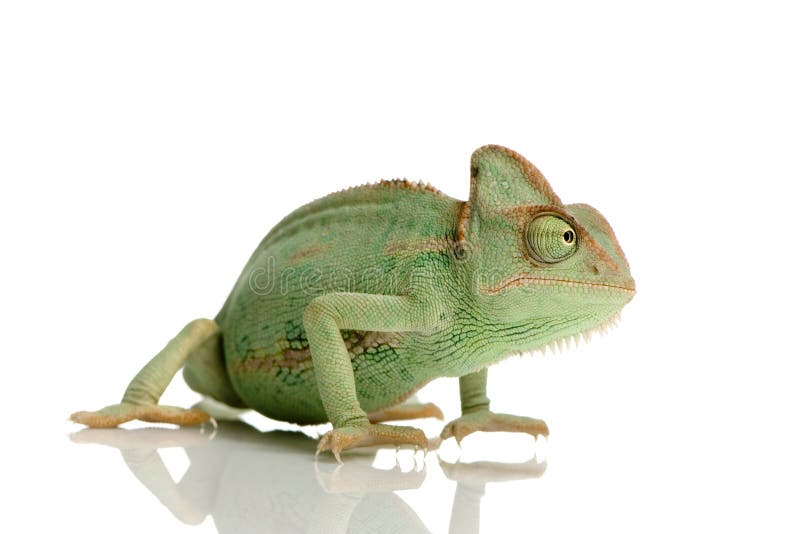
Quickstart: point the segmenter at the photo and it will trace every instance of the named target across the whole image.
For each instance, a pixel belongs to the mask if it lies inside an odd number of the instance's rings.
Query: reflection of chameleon
[[[376,455],[360,455],[334,469],[309,463],[307,454],[315,448],[314,440],[300,432],[273,431],[262,433],[240,421],[221,421],[213,436],[188,429],[146,428],[118,430],[84,429],[70,436],[74,442],[101,444],[119,449],[129,469],[177,519],[187,524],[200,524],[209,515],[219,533],[282,532],[299,532],[335,534],[348,532],[395,533],[429,532],[414,510],[395,491],[419,490],[430,473],[427,468],[402,470],[398,464],[392,469],[373,468]],[[479,531],[481,500],[487,484],[532,479],[541,476],[547,466],[534,458],[524,463],[475,462],[450,464],[439,459],[438,463],[447,479],[457,481],[448,531],[463,534]],[[189,467],[179,482],[173,480],[161,456],[161,449],[181,446],[189,459]],[[505,519],[514,518],[515,512],[509,504]]]
[[[157,405],[157,400],[180,367],[191,388],[232,406],[252,408],[272,418],[303,424],[333,422],[333,429],[320,440],[318,451],[331,450],[338,459],[340,450],[378,444],[427,446],[425,435],[416,428],[377,424],[381,421],[441,414],[436,406],[402,403],[425,383],[437,377],[460,376],[462,416],[445,426],[442,436],[460,439],[473,431],[503,430],[547,435],[544,421],[490,412],[485,390],[488,366],[513,353],[544,348],[607,325],[634,294],[634,284],[625,257],[608,222],[593,208],[584,204],[564,205],[537,169],[518,154],[500,146],[484,146],[472,155],[470,199],[462,203],[430,187],[399,180],[352,188],[305,205],[284,218],[259,244],[216,319],[193,320],[132,380],[120,404],[72,415],[72,420],[92,426],[115,426],[132,418],[189,425],[209,418],[204,412]]]
[[[312,533],[343,534],[350,532],[389,533],[425,533],[429,532],[414,510],[395,491],[419,490],[427,475],[425,470],[379,469],[372,467],[375,455],[363,455],[335,468],[308,462],[316,441],[300,432],[273,431],[262,433],[241,422],[221,421],[214,438],[187,428],[85,429],[72,435],[74,442],[103,444],[119,449],[128,468],[179,521],[197,526],[210,516],[219,534],[278,533]],[[173,481],[160,451],[173,447],[182,447],[189,461],[188,469],[179,481]],[[464,523],[479,514],[480,500],[473,497],[476,491],[469,491],[457,504],[450,521]],[[171,531],[171,524],[165,524],[166,528],[153,530]],[[467,490],[480,484],[482,480],[468,485]],[[506,466],[499,465],[497,470],[504,471]]]

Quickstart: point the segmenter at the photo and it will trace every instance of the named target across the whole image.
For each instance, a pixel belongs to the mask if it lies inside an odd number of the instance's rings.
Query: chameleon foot
[[[411,427],[376,424],[369,424],[368,426],[335,428],[327,433],[320,439],[317,449],[316,454],[326,451],[331,451],[338,462],[341,463],[340,451],[360,447],[366,447],[376,445],[393,445],[398,447],[402,445],[411,445],[418,448],[428,449],[428,441],[425,435],[421,430]]]
[[[544,421],[527,417],[504,414],[499,414],[486,410],[481,410],[463,415],[445,426],[440,436],[444,440],[453,436],[459,444],[463,438],[472,433],[479,431],[488,432],[499,431],[528,433],[534,437],[538,435],[549,436],[549,429]]]
[[[404,403],[399,405],[368,413],[368,418],[371,423],[378,423],[386,421],[396,421],[434,417],[442,421],[444,417],[440,408],[432,403]]]
[[[74,422],[97,428],[106,428],[115,427],[125,422],[137,419],[149,422],[171,423],[178,425],[193,425],[202,423],[209,420],[210,416],[202,410],[196,409],[183,409],[178,407],[158,405],[139,405],[127,403],[122,403],[105,407],[95,412],[81,411],[71,414],[70,419]]]

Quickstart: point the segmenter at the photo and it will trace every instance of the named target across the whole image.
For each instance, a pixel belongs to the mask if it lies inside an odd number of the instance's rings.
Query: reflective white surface
[[[646,530],[658,532],[734,529],[791,532],[798,526],[794,485],[798,464],[783,447],[731,427],[730,439],[693,427],[697,421],[663,420],[582,419],[578,428],[567,428],[561,414],[551,424],[554,435],[547,441],[503,433],[473,435],[464,440],[461,451],[451,439],[430,453],[388,449],[349,451],[340,466],[327,454],[314,459],[316,432],[326,427],[291,430],[249,413],[243,421],[221,421],[216,429],[210,426],[188,428],[136,425],[127,429],[76,429],[68,435],[54,436],[38,453],[25,445],[25,462],[12,466],[24,497],[8,516],[31,526],[71,525],[85,532],[276,532],[570,532],[593,529],[632,532]],[[414,421],[433,436],[441,424],[434,420]]]
[[[0,1],[0,404],[2,408],[0,528],[3,532],[376,532],[800,532],[800,395],[798,241],[800,86],[796,5],[791,2],[616,2],[351,3],[347,2],[57,1]],[[333,191],[382,178],[425,180],[455,198],[468,198],[470,152],[484,143],[503,143],[536,163],[564,202],[589,202],[608,217],[631,264],[638,291],[616,331],[562,355],[513,358],[490,368],[488,390],[494,410],[546,419],[552,434],[546,443],[508,434],[469,436],[460,453],[451,441],[426,456],[388,449],[347,454],[342,468],[325,455],[315,464],[313,438],[322,428],[299,429],[248,414],[247,424],[222,424],[215,436],[197,429],[145,428],[85,432],[65,420],[69,413],[117,402],[129,380],[184,324],[197,317],[214,317],[259,239],[293,208]],[[448,419],[458,416],[456,380],[443,378],[420,391],[421,400],[439,403]],[[165,404],[189,407],[200,399],[178,377],[162,397]],[[441,421],[418,421],[429,437],[439,434]]]
[[[142,485],[141,491],[152,494],[151,507],[164,506],[173,516],[175,524],[199,524],[224,532],[324,532],[328,533],[363,532],[431,532],[425,523],[400,495],[412,491],[433,496],[423,485],[438,487],[452,496],[436,498],[441,507],[438,520],[446,520],[452,532],[478,532],[482,498],[487,484],[534,479],[542,475],[546,465],[535,460],[516,464],[490,463],[447,463],[430,454],[423,465],[420,451],[417,462],[400,452],[395,466],[372,467],[382,459],[370,453],[349,454],[341,466],[326,457],[314,462],[315,440],[302,433],[277,430],[263,433],[244,423],[223,422],[211,436],[192,429],[83,430],[73,436],[74,442],[103,444],[119,450],[121,458],[114,471],[119,477],[134,476]],[[179,448],[188,455],[189,467],[178,481],[174,481],[159,452],[168,448]],[[170,526],[169,521],[159,521],[152,526],[160,531]],[[524,520],[524,512],[509,510],[509,517]],[[404,467],[398,462],[402,456],[410,464]],[[428,481],[430,475],[439,480]]]

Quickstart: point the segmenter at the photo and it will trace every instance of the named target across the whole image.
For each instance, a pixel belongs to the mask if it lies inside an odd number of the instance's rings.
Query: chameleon
[[[394,179],[350,188],[320,198],[293,211],[268,232],[252,254],[216,318],[193,319],[133,377],[120,402],[93,412],[73,412],[71,420],[92,427],[114,427],[131,419],[191,426],[211,419],[203,409],[158,405],[161,395],[180,369],[190,389],[232,407],[253,409],[269,418],[304,425],[332,423],[332,428],[319,439],[317,453],[329,451],[341,462],[341,451],[376,445],[411,446],[428,450],[428,438],[419,428],[384,423],[427,417],[444,418],[436,404],[415,402],[413,395],[430,381],[444,376],[459,378],[461,415],[444,426],[439,438],[460,440],[476,431],[504,431],[549,436],[549,429],[542,419],[492,412],[486,391],[489,366],[515,354],[531,352],[583,338],[617,321],[621,310],[636,294],[629,264],[609,223],[599,211],[586,204],[564,204],[535,165],[513,150],[495,144],[476,149],[470,159],[470,189],[468,201],[457,200],[422,182]]]

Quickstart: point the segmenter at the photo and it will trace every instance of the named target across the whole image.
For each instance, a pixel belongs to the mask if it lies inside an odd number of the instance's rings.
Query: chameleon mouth
[[[509,287],[545,285],[554,285],[562,287],[588,288],[600,290],[606,290],[619,292],[630,295],[632,297],[635,293],[635,285],[633,280],[624,285],[611,284],[605,283],[580,281],[557,278],[534,277],[522,275],[510,278],[486,289],[487,293],[498,293]]]

